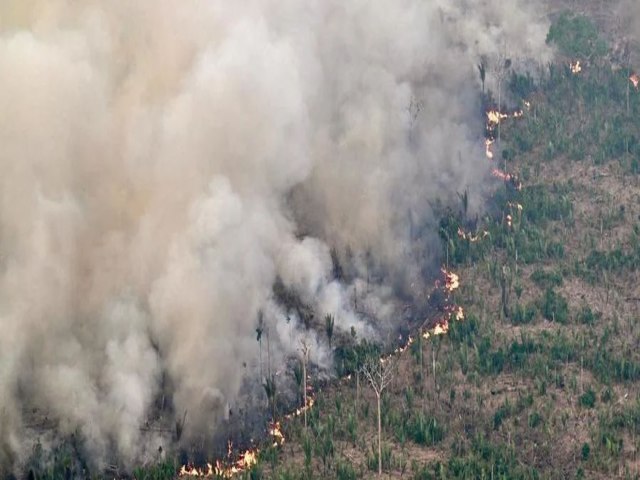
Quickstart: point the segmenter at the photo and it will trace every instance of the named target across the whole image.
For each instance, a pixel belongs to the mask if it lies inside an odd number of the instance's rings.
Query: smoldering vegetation
[[[255,340],[259,317],[263,320],[271,368],[278,371],[306,340],[315,367],[328,372],[332,357],[324,336],[273,292],[277,283],[318,319],[333,314],[337,334],[355,331],[361,339],[396,329],[400,302],[421,302],[426,281],[436,262],[434,207],[458,204],[458,194],[468,192],[470,217],[482,211],[490,166],[484,157],[478,59],[504,56],[527,65],[546,62],[552,55],[545,44],[547,20],[527,2],[496,0],[265,1],[223,2],[158,0],[123,1],[4,0],[0,5],[0,366],[0,465],[6,471],[20,468],[38,441],[44,450],[55,449],[58,439],[72,437],[92,466],[115,461],[126,466],[155,458],[159,444],[169,449],[176,437],[172,430],[144,428],[150,421],[173,426],[188,412],[181,441],[211,435],[232,409],[259,394],[267,348]],[[486,88],[495,88],[495,75],[488,74]]]

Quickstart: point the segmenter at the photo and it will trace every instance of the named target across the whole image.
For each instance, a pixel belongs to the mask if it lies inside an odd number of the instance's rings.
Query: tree
[[[396,369],[396,357],[390,357],[385,359],[369,360],[362,367],[362,371],[365,377],[368,381],[376,396],[377,404],[378,438],[378,475],[382,476],[382,460],[381,437],[382,433],[381,424],[381,396],[392,380]]]
[[[302,404],[304,396],[302,391],[303,387],[303,373],[304,368],[302,359],[300,362],[296,362],[293,367],[293,373],[294,379],[297,389],[297,399],[296,401]]]
[[[508,72],[511,66],[511,60],[507,58],[506,53],[503,52],[498,55],[494,69],[494,73],[497,81],[498,93],[498,111],[501,112],[502,92],[502,86],[505,79],[507,78]],[[497,125],[498,135],[498,145],[500,145],[501,137],[501,122],[499,121]],[[505,170],[506,168],[506,161],[505,163]]]
[[[304,421],[305,431],[307,427],[307,408],[308,404],[307,395],[307,378],[306,367],[308,359],[309,349],[306,339],[302,339],[301,342],[301,351],[303,355],[302,362],[302,371],[303,393],[303,398],[304,404],[303,409]]]
[[[485,90],[486,68],[486,58],[482,57],[480,62],[478,65],[478,70],[482,85],[482,92],[484,96]]]
[[[502,269],[500,280],[501,292],[501,301],[503,312],[504,317],[508,318],[510,316],[509,307],[509,300],[511,288],[512,278],[511,271],[509,267],[505,265]]]
[[[262,361],[262,337],[264,330],[264,323],[263,314],[261,310],[258,313],[258,324],[256,328],[257,340],[259,342],[260,354],[259,362],[260,370],[260,379],[262,380],[263,376]]]
[[[464,193],[462,194],[458,193],[458,196],[462,204],[462,211],[465,219],[467,218],[469,201],[468,193],[468,189],[465,189]]]
[[[328,338],[330,351],[331,350],[332,344],[332,338],[334,330],[334,326],[335,320],[333,315],[329,314],[328,313],[325,317],[325,330]]]
[[[272,421],[275,422],[276,420],[276,410],[275,405],[276,387],[275,376],[271,375],[265,379],[265,383],[263,385],[266,394],[268,399],[269,405],[271,406],[272,416]]]

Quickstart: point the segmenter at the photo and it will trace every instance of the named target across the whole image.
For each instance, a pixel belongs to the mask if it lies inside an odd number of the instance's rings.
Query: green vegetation
[[[556,44],[562,54],[575,58],[591,58],[605,55],[607,51],[607,46],[604,40],[600,38],[599,34],[596,27],[590,19],[581,15],[573,15],[568,12],[564,12],[560,16],[552,25],[547,36],[547,43],[551,43]]]

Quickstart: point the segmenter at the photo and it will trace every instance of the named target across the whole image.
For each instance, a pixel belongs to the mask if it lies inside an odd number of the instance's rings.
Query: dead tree
[[[482,84],[482,93],[484,97],[485,91],[486,69],[487,60],[484,56],[482,57],[481,58],[480,63],[477,65],[481,82]]]
[[[509,267],[505,265],[502,269],[500,280],[501,292],[501,302],[502,306],[503,314],[505,318],[509,318],[510,314],[509,309],[509,301],[511,288],[512,278],[511,272]]]
[[[381,428],[381,396],[392,380],[394,376],[396,368],[396,361],[395,357],[391,357],[384,359],[380,359],[370,360],[362,366],[362,371],[365,377],[368,381],[376,396],[377,404],[378,438],[378,475],[382,476],[382,466],[381,437],[382,433]]]
[[[303,386],[303,395],[304,407],[303,405],[304,425],[306,431],[307,425],[307,408],[308,404],[307,395],[307,374],[306,369],[308,358],[309,352],[309,348],[306,339],[302,339],[301,342],[302,362],[302,368],[303,380],[302,378]]]
[[[326,332],[329,344],[329,348],[331,351],[332,347],[332,336],[333,338],[335,320],[334,316],[330,314],[326,314],[328,315],[325,315],[325,332]]]
[[[511,60],[507,56],[504,51],[498,55],[494,67],[494,74],[496,78],[498,91],[498,111],[502,113],[502,86],[507,77],[511,64]],[[498,145],[500,145],[501,139],[501,121],[498,121],[497,127],[498,139]]]
[[[259,343],[259,358],[260,378],[260,382],[264,378],[262,364],[262,336],[264,332],[264,320],[262,311],[260,310],[258,313],[258,323],[256,329],[256,339]]]

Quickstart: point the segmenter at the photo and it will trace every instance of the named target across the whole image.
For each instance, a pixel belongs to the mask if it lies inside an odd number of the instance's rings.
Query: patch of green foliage
[[[591,59],[595,57],[603,56],[607,51],[607,46],[605,41],[600,38],[597,28],[589,18],[581,15],[574,15],[569,12],[563,12],[551,26],[546,39],[547,43],[557,45],[561,53],[572,58]]]
[[[371,342],[364,339],[357,343],[355,342],[344,345],[337,346],[334,351],[334,363],[336,372],[340,377],[353,374],[371,359],[380,357],[382,350],[381,346],[377,343]]]
[[[567,300],[560,294],[556,292],[553,288],[549,287],[546,290],[543,298],[541,302],[541,311],[543,316],[548,320],[564,324],[568,322],[569,318],[569,309]]]

